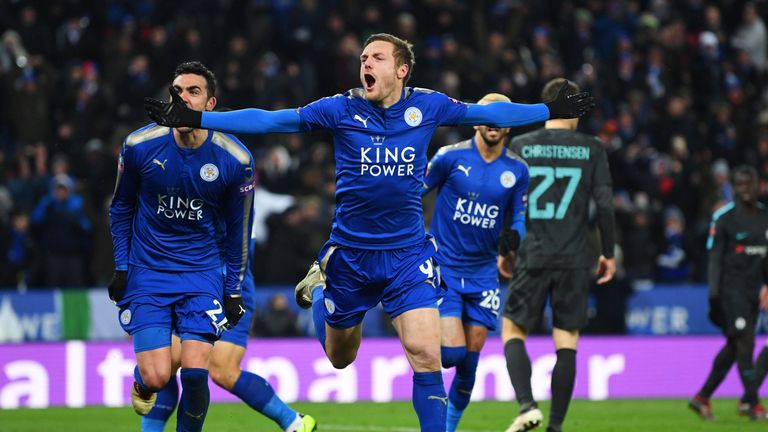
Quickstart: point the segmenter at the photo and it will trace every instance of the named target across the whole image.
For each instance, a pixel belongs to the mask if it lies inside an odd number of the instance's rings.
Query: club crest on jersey
[[[326,309],[329,315],[332,315],[335,311],[335,303],[330,299],[325,297],[324,301]]]
[[[422,122],[423,116],[422,112],[418,108],[414,107],[409,107],[405,112],[404,119],[407,124],[412,127],[418,126]]]
[[[200,175],[203,180],[207,182],[211,182],[217,179],[219,175],[219,170],[217,166],[211,163],[207,163],[201,167],[200,171]]]
[[[516,182],[516,177],[512,171],[507,170],[502,173],[500,177],[500,181],[503,187],[507,188],[511,188]]]
[[[120,314],[120,320],[123,325],[127,325],[131,323],[132,315],[130,309],[124,309]]]

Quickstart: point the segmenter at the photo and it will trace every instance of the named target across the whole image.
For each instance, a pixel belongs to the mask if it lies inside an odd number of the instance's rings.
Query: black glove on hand
[[[518,231],[506,228],[502,230],[499,241],[499,255],[503,256],[507,256],[511,253],[516,252],[519,247],[520,243],[520,237]]]
[[[550,119],[564,119],[577,118],[584,115],[594,107],[594,97],[588,92],[583,92],[571,95],[565,95],[568,88],[568,81],[566,80],[559,90],[555,99],[544,104],[549,108],[550,115]]]
[[[193,110],[187,107],[184,102],[173,87],[169,87],[169,92],[171,96],[171,102],[166,102],[151,98],[144,98],[144,107],[149,117],[159,125],[176,128],[179,127],[184,127],[201,128],[202,112]]]
[[[124,295],[127,284],[127,271],[121,270],[115,270],[112,278],[108,285],[108,291],[109,297],[112,301],[116,303],[122,299]]]
[[[224,300],[224,306],[226,321],[224,325],[224,329],[231,329],[235,327],[245,312],[243,300],[241,295],[237,294],[233,295],[225,295]]]

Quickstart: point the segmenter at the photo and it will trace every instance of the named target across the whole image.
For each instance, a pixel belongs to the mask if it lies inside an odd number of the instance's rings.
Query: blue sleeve
[[[118,162],[118,171],[114,193],[110,207],[110,230],[112,238],[115,263],[115,270],[127,270],[128,264],[129,248],[132,235],[132,225],[139,186],[139,173],[134,158],[134,149],[124,143]]]
[[[490,103],[486,105],[468,104],[465,117],[459,121],[458,125],[487,125],[497,127],[511,127],[523,125],[536,122],[544,121],[549,119],[549,111],[546,105],[542,103],[536,104],[520,104],[500,101]]]
[[[289,109],[270,111],[254,108],[222,112],[203,112],[201,123],[202,128],[232,133],[249,133],[253,134],[272,133],[292,133],[301,131],[298,113],[296,109]]]
[[[301,127],[303,131],[307,131],[321,129],[334,129],[338,123],[340,118],[340,114],[345,107],[347,98],[341,94],[333,96],[327,97],[318,100],[298,109],[299,116],[301,121]]]
[[[250,231],[253,208],[253,194],[255,183],[253,157],[247,166],[239,163],[233,164],[235,170],[231,183],[228,188],[224,200],[224,211],[226,227],[225,251],[226,269],[226,276],[224,288],[224,295],[239,294],[248,263],[248,253],[250,241]]]
[[[92,227],[91,221],[90,221],[85,213],[84,206],[84,202],[81,196],[77,195],[73,195],[70,200],[71,204],[70,210],[73,214],[77,215],[77,219],[81,229],[85,232],[90,232]]]
[[[425,195],[435,188],[440,187],[446,180],[450,171],[451,163],[443,148],[429,161],[424,179],[422,195]]]
[[[437,111],[436,114],[440,125],[453,126],[461,124],[462,119],[466,116],[468,108],[468,104],[457,100],[439,92],[433,92],[431,103],[437,107]]]
[[[526,227],[527,197],[527,192],[529,184],[529,175],[527,167],[522,170],[513,190],[508,213],[510,216],[510,228],[517,231],[521,241],[522,241],[526,234]]]
[[[47,209],[50,206],[52,199],[51,195],[44,195],[41,199],[30,215],[30,219],[33,225],[37,225],[42,224],[45,220]]]

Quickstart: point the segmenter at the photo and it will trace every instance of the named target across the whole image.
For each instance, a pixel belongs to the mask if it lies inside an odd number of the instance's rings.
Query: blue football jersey
[[[120,156],[116,186],[110,209],[110,223],[116,267],[121,271],[130,265],[163,271],[198,271],[220,268],[226,272],[225,294],[239,291],[247,262],[254,181],[254,164],[250,152],[237,138],[228,134],[210,131],[207,140],[195,150],[177,146],[171,128],[151,124],[129,135],[124,142]],[[183,292],[185,287],[169,287],[168,292]]]
[[[430,230],[439,243],[437,258],[443,273],[450,276],[468,278],[497,277],[498,240],[506,216],[511,220],[514,214],[524,217],[526,209],[526,197],[529,180],[528,168],[525,162],[507,148],[495,161],[486,162],[480,154],[474,139],[468,140],[441,148],[429,163],[423,186],[428,189],[439,188]]]
[[[386,109],[374,105],[365,99],[362,89],[355,89],[339,95],[321,99],[299,109],[302,130],[328,129],[333,133],[336,168],[336,211],[333,222],[330,240],[340,245],[365,249],[398,249],[423,242],[425,237],[421,196],[423,180],[427,162],[427,147],[436,128],[443,125],[456,125],[465,117],[467,105],[438,92],[415,88],[406,88],[398,102]]]

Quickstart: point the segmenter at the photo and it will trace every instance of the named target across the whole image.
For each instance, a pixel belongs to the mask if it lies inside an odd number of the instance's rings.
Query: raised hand
[[[568,81],[566,80],[560,88],[555,99],[546,103],[550,113],[550,119],[565,119],[581,117],[591,110],[595,105],[593,96],[588,92],[582,92],[570,95],[565,94],[568,88]]]
[[[166,102],[148,97],[144,99],[144,108],[148,116],[159,125],[176,128],[183,127],[201,128],[202,112],[193,110],[187,107],[183,100],[178,94],[173,87],[169,87],[169,92],[171,96],[171,102]]]

